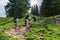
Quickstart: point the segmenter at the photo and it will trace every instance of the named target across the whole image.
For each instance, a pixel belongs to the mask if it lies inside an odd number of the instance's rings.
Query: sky
[[[0,0],[0,17],[6,17],[5,12],[4,6],[7,4],[8,0]]]
[[[6,17],[5,12],[4,6],[7,5],[8,0],[0,0],[0,17]],[[31,6],[35,5],[36,4],[40,5],[42,1],[43,0],[31,0],[30,3],[31,1]]]
[[[31,2],[30,6],[33,6],[37,4],[38,6],[39,7],[40,7],[42,2],[44,1],[42,0],[30,0],[30,4]],[[31,12],[31,8],[27,11],[30,13]]]
[[[30,3],[31,1],[31,6],[36,5],[34,4],[41,5],[42,0],[31,0]]]

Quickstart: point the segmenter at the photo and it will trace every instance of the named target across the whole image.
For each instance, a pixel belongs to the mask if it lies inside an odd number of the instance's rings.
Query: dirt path
[[[28,22],[26,26],[22,26],[22,28],[18,27],[15,28],[17,29],[12,28],[4,30],[6,31],[4,32],[14,37],[16,37],[20,40],[25,40],[25,38],[24,33],[27,32],[27,31],[30,26]]]

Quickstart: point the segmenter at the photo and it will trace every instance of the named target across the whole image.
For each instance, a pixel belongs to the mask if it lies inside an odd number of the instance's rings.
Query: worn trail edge
[[[27,29],[28,30],[30,26],[28,22],[26,26],[22,26],[22,28],[18,27],[17,26],[15,30],[15,28],[6,29],[5,32],[6,33],[14,37],[16,37],[20,40],[26,40],[24,34],[26,31],[27,33]]]

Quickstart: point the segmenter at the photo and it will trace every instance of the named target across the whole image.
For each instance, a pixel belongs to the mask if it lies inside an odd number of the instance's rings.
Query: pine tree
[[[39,15],[38,11],[38,7],[39,6],[35,5],[33,6],[32,6],[31,10],[32,14],[38,16]]]
[[[29,0],[9,0],[9,2],[5,7],[7,17],[16,17],[20,18],[24,16],[24,14],[28,11],[29,7]]]
[[[40,12],[42,16],[47,16],[45,17],[52,16],[59,15],[60,14],[60,10],[59,12],[60,8],[59,4],[60,6],[60,1],[58,0],[43,0],[42,4],[40,8],[41,9]]]
[[[38,6],[37,4],[35,9],[36,11],[36,15],[38,16],[39,15],[38,10]]]

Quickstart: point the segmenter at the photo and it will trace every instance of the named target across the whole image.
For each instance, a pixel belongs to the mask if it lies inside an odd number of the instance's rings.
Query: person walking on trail
[[[18,18],[14,18],[15,27],[18,27]]]
[[[29,16],[28,14],[25,18],[25,23],[24,23],[26,27],[29,23]]]
[[[29,23],[28,19],[25,19],[25,25],[26,27]]]
[[[36,16],[33,16],[34,23],[35,22],[37,21]]]
[[[24,18],[27,19],[29,18],[29,15],[28,15]]]
[[[31,21],[32,19],[31,15],[30,17],[29,15],[28,20]]]

